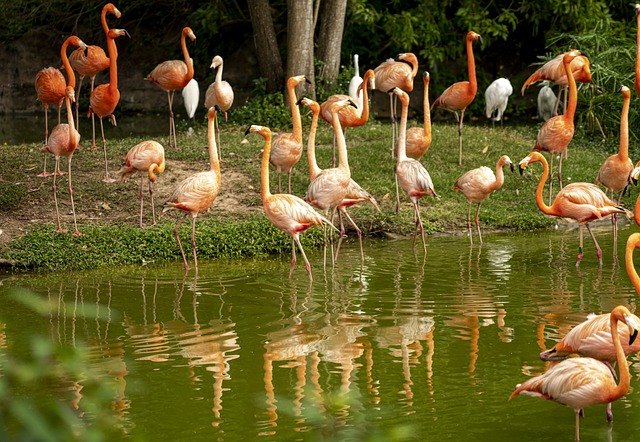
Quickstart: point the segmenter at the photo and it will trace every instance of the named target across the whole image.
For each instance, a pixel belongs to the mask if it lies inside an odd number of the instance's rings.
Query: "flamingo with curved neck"
[[[423,127],[412,127],[407,130],[406,148],[407,156],[419,160],[426,153],[430,146],[432,140],[431,131],[431,123],[429,99],[429,92],[430,74],[426,70],[423,75],[424,92],[423,99]]]
[[[205,95],[205,107],[209,108],[217,104],[224,114],[225,123],[227,120],[227,112],[232,106],[234,99],[234,94],[233,89],[227,81],[222,80],[224,62],[221,56],[217,55],[212,60],[210,67],[213,69],[218,68],[214,82],[207,88]],[[220,146],[220,132],[218,122],[216,117],[216,125],[218,137],[218,143]]]

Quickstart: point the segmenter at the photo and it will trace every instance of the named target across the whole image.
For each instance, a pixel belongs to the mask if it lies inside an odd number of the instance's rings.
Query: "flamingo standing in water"
[[[227,112],[231,107],[233,103],[234,97],[233,87],[226,81],[222,80],[223,70],[223,58],[217,54],[212,60],[210,68],[214,69],[218,68],[215,81],[207,88],[205,95],[205,106],[208,108],[218,105],[221,110],[224,114],[225,122],[227,121]],[[220,144],[220,132],[217,119],[216,117],[216,128],[218,135],[218,144]]]
[[[607,313],[599,315],[590,315],[588,319],[572,328],[553,348],[540,353],[540,358],[545,361],[557,361],[565,359],[574,353],[599,360],[609,365],[613,374],[614,372],[613,365],[616,361],[616,352],[612,342],[610,323],[611,314]],[[625,255],[625,261],[627,273],[637,293],[640,294],[640,279],[633,263],[633,253],[635,249],[640,247],[640,233],[634,233],[628,237]],[[628,328],[618,324],[618,332],[621,338],[621,343],[625,356],[640,351],[640,340],[629,344],[629,333]],[[606,412],[609,423],[613,420],[611,408],[611,403],[608,403]],[[640,320],[636,315],[631,315],[639,324]]]
[[[68,171],[68,187],[74,222],[74,235],[79,237],[80,233],[77,227],[77,223],[73,195],[71,171],[71,161],[73,154],[79,143],[80,139],[80,135],[74,125],[74,120],[71,103],[75,99],[73,87],[76,85],[75,76],[69,62],[67,54],[67,49],[69,45],[77,46],[85,49],[87,45],[76,36],[71,36],[66,39],[61,48],[61,56],[64,68],[69,76],[69,85],[66,86],[66,94],[65,101],[67,112],[68,124],[59,124],[54,127],[46,144],[41,151],[44,153],[52,153],[55,157],[55,166],[54,171],[59,170],[60,155],[67,157]],[[63,231],[61,225],[57,198],[56,173],[53,173],[53,191],[58,227],[57,232],[62,233]]]
[[[419,229],[421,234],[425,256],[426,256],[426,244],[423,225],[420,217],[419,200],[425,196],[432,196],[438,199],[440,198],[436,193],[430,175],[420,162],[412,158],[408,158],[406,154],[406,129],[408,116],[409,98],[408,94],[401,89],[394,88],[388,92],[398,96],[402,105],[402,109],[399,134],[397,148],[397,157],[396,172],[397,178],[396,185],[399,183],[412,201],[414,208],[414,216],[416,228],[414,235],[414,247],[418,229]]]
[[[629,184],[629,177],[634,168],[632,160],[628,157],[629,139],[628,117],[631,95],[630,89],[622,85],[619,89],[623,96],[623,106],[621,115],[620,130],[620,140],[619,153],[609,156],[602,165],[596,178],[595,184],[602,184],[610,193],[610,197],[614,199],[614,193],[618,192],[617,204],[620,205],[621,199],[625,190]],[[617,215],[613,213],[612,221],[614,252],[614,256],[616,256],[617,236]]]
[[[585,225],[595,245],[600,266],[602,266],[602,252],[589,226],[589,222],[596,219],[602,219],[614,213],[622,213],[629,217],[628,211],[616,205],[614,201],[610,200],[602,190],[594,184],[581,182],[571,183],[558,192],[552,205],[548,206],[544,203],[542,195],[545,183],[549,175],[549,166],[543,155],[534,151],[520,161],[519,166],[521,175],[529,163],[541,162],[543,166],[543,172],[536,190],[536,202],[540,210],[545,214],[565,218],[570,218],[575,220],[579,223],[580,237],[579,253],[577,257],[576,266],[580,264],[583,254],[583,225]]]
[[[125,180],[129,175],[140,172],[140,215],[139,227],[143,229],[143,183],[145,172],[148,178],[152,212],[153,225],[156,225],[155,209],[153,197],[153,184],[157,178],[156,174],[164,173],[165,167],[164,147],[159,143],[152,140],[148,140],[140,143],[131,148],[127,154],[125,160],[125,164],[117,173],[121,182]]]
[[[412,127],[407,130],[406,151],[408,157],[419,161],[429,148],[432,140],[431,133],[431,123],[428,90],[429,92],[430,74],[426,70],[423,74],[424,93],[423,98],[423,108],[424,116],[423,127]]]
[[[300,159],[302,154],[303,147],[302,142],[302,132],[301,117],[295,93],[295,87],[302,82],[312,83],[303,75],[290,77],[287,81],[287,86],[290,108],[292,116],[293,128],[293,133],[279,133],[273,137],[270,147],[270,156],[269,161],[276,169],[278,177],[278,192],[281,193],[281,174],[286,173],[288,177],[288,193],[291,193],[291,170]]]
[[[516,169],[509,156],[503,155],[499,159],[496,165],[496,170],[495,174],[491,169],[485,166],[468,171],[455,182],[453,187],[456,191],[459,190],[464,194],[468,202],[468,209],[467,218],[468,232],[471,244],[473,244],[471,225],[471,207],[472,203],[477,203],[477,208],[475,216],[475,222],[481,246],[483,242],[479,224],[478,216],[482,202],[487,199],[492,192],[501,188],[504,182],[503,166],[509,166],[512,172]]]
[[[189,37],[192,42],[197,38],[190,27],[186,27],[182,29],[181,38],[181,46],[185,61],[179,60],[171,60],[163,62],[156,66],[148,75],[145,79],[151,81],[163,90],[167,92],[169,107],[169,120],[170,124],[169,139],[169,146],[177,147],[174,117],[172,109],[173,98],[175,90],[181,89],[185,87],[193,77],[194,73],[193,63],[189,55],[186,44],[186,37]]]
[[[563,63],[568,80],[569,88],[569,99],[564,114],[553,117],[546,121],[538,132],[534,150],[541,151],[550,152],[550,169],[553,168],[553,157],[564,152],[574,136],[574,118],[577,105],[577,90],[576,83],[570,65],[575,58],[582,55],[579,50],[573,50],[564,54]],[[563,189],[561,172],[563,159],[563,155],[560,155],[557,173],[560,189]],[[549,201],[551,201],[553,180],[550,181]]]
[[[80,75],[80,80],[76,94],[76,102],[75,106],[76,114],[76,126],[79,131],[79,101],[82,84],[85,76],[89,76],[91,80],[91,93],[94,89],[95,76],[100,72],[108,68],[110,64],[110,60],[101,47],[94,45],[89,45],[86,51],[79,49],[72,52],[69,58],[72,67]],[[106,21],[106,17],[107,13],[111,13],[119,19],[121,15],[120,11],[111,3],[109,3],[103,7],[101,14],[101,23],[104,32],[108,39],[109,28]],[[96,149],[95,136],[95,119],[92,113],[92,148]]]
[[[395,87],[397,87],[409,93],[413,91],[413,81],[418,71],[419,65],[417,57],[412,53],[402,53],[397,55],[395,59],[390,58],[376,67],[374,71],[377,83],[377,89],[384,91],[388,91]],[[391,147],[392,159],[396,151],[397,125],[396,99],[394,94],[390,94],[390,115],[392,123],[392,143]]]
[[[616,359],[619,369],[619,384],[616,384],[609,366],[596,359],[583,357],[566,359],[553,366],[543,374],[532,378],[521,384],[517,385],[509,400],[521,394],[553,401],[574,409],[576,426],[575,437],[579,441],[579,422],[581,411],[585,407],[596,404],[608,404],[620,398],[626,394],[630,385],[630,373],[618,330],[618,323],[622,322],[628,326],[630,339],[628,344],[632,344],[637,336],[640,325],[636,316],[632,315],[626,307],[618,306],[610,313],[610,320],[611,340],[615,349]]]
[[[113,113],[119,102],[120,94],[118,87],[117,60],[118,54],[115,39],[122,36],[126,36],[130,37],[127,31],[123,29],[110,29],[107,35],[107,46],[110,60],[109,73],[109,83],[100,85],[91,91],[89,113],[97,115],[100,119],[100,124],[105,164],[105,177],[102,181],[109,183],[115,182],[115,179],[109,177],[108,168],[108,163],[106,147],[106,139],[104,134],[103,117],[108,116],[112,124],[116,127],[116,119]]]
[[[245,135],[257,131],[265,140],[261,168],[261,197],[265,213],[273,225],[288,235],[292,238],[292,257],[289,276],[291,279],[296,260],[295,244],[297,244],[305,262],[306,269],[311,282],[312,280],[311,267],[299,238],[299,234],[314,226],[326,224],[336,230],[329,220],[316,212],[309,204],[298,197],[290,194],[271,194],[269,184],[269,161],[271,150],[271,130],[266,126],[252,125],[246,130]]]
[[[431,107],[439,107],[453,112],[459,124],[458,128],[459,142],[459,159],[458,164],[462,165],[462,131],[464,114],[466,107],[472,103],[475,97],[477,90],[477,86],[475,64],[472,42],[478,40],[483,43],[482,37],[477,33],[470,31],[466,37],[466,48],[469,80],[455,83],[448,88],[437,98]],[[457,115],[460,110],[460,116]]]
[[[218,109],[214,107],[208,110],[208,130],[207,134],[210,169],[190,176],[183,180],[174,190],[169,199],[165,202],[163,212],[173,209],[181,210],[184,214],[174,229],[174,235],[178,243],[183,259],[185,270],[190,270],[179,236],[179,228],[187,216],[191,214],[192,224],[191,242],[194,261],[195,271],[198,271],[195,236],[195,225],[198,214],[208,210],[219,193],[221,181],[220,168],[215,137],[214,121]]]
[[[367,88],[375,89],[375,74],[373,70],[367,70],[362,81],[356,90],[358,94],[362,93],[363,99],[363,103],[360,108],[352,106],[340,107],[338,114],[340,124],[343,129],[343,133],[346,137],[346,129],[349,127],[356,127],[365,125],[369,118],[370,109]],[[331,96],[324,102],[320,105],[320,116],[331,125],[332,123],[333,115],[331,111],[332,105],[337,102],[350,98],[349,95],[336,94]],[[336,138],[334,134],[332,152],[332,167],[335,167],[335,150]]]

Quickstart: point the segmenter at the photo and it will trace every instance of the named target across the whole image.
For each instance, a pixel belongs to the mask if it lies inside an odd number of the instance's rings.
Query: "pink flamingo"
[[[234,94],[233,89],[227,81],[222,80],[223,70],[223,58],[217,54],[212,60],[210,68],[214,69],[218,68],[215,81],[207,89],[205,95],[205,107],[210,108],[217,104],[224,114],[225,122],[227,121],[227,112],[232,106],[234,99]],[[218,144],[220,144],[220,132],[217,120],[216,121],[216,125],[218,136]]]
[[[423,75],[424,92],[423,99],[423,127],[412,127],[407,130],[406,150],[408,157],[419,161],[423,155],[425,155],[431,144],[432,139],[431,130],[430,108],[429,103],[429,93],[430,73],[425,71]]]

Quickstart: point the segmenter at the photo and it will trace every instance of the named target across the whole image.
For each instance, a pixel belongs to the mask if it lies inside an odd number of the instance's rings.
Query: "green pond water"
[[[365,264],[361,270],[357,242],[344,244],[336,270],[323,271],[321,250],[308,250],[315,280],[310,285],[303,266],[297,265],[292,280],[288,279],[290,255],[251,260],[200,262],[200,271],[185,274],[180,263],[138,266],[78,273],[56,273],[0,276],[1,327],[0,348],[20,349],[34,332],[70,345],[86,344],[89,348],[89,365],[104,373],[104,382],[112,388],[112,412],[117,416],[122,435],[139,440],[167,441],[304,440],[398,440],[547,441],[574,440],[574,411],[551,402],[523,396],[507,401],[515,385],[546,370],[538,352],[552,345],[590,312],[607,312],[620,303],[635,309],[638,299],[624,268],[624,244],[635,227],[621,227],[617,258],[614,262],[609,223],[594,229],[604,252],[604,266],[599,269],[593,246],[585,237],[585,256],[579,269],[574,266],[578,245],[578,230],[542,231],[523,234],[487,234],[482,248],[469,246],[468,237],[429,237],[426,261],[419,245],[414,252],[411,241],[365,240]],[[640,441],[640,366],[637,356],[631,356],[632,390],[613,405],[614,423],[607,424],[604,406],[589,407],[581,424],[582,440]],[[30,289],[46,301],[49,310],[42,316],[11,300],[8,294],[17,287]],[[50,389],[64,401],[83,406],[82,380]],[[83,311],[97,308],[98,319],[83,316]]]

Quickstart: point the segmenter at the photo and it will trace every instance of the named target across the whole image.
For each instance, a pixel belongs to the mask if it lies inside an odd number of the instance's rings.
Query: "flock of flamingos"
[[[343,216],[353,225],[358,235],[363,260],[361,232],[347,211],[349,206],[368,200],[379,210],[375,199],[351,178],[344,132],[346,128],[365,124],[369,116],[368,88],[389,92],[392,120],[392,155],[396,156],[396,188],[401,187],[413,203],[416,228],[414,242],[419,229],[426,254],[424,232],[418,203],[423,196],[438,197],[428,172],[419,161],[431,144],[430,111],[428,96],[429,73],[423,73],[425,126],[407,130],[409,95],[419,68],[415,54],[403,53],[359,77],[357,70],[349,95],[334,95],[321,105],[307,98],[297,100],[295,87],[308,80],[303,74],[287,80],[288,97],[293,120],[293,132],[273,135],[268,127],[251,125],[246,133],[256,132],[265,139],[261,167],[261,196],[265,213],[273,224],[292,238],[291,277],[296,261],[296,243],[312,280],[310,265],[299,239],[301,232],[320,224],[325,230],[324,256],[326,265],[326,228],[341,231],[335,254],[330,233],[332,262],[337,259],[344,231]],[[575,219],[580,225],[580,245],[576,265],[580,263],[583,252],[583,225],[587,227],[602,265],[602,253],[588,222],[612,216],[614,242],[617,237],[616,216],[620,213],[630,218],[633,214],[619,205],[622,194],[631,181],[637,182],[640,171],[628,157],[628,115],[631,91],[621,86],[623,101],[620,134],[620,151],[606,160],[600,169],[595,183],[571,183],[563,188],[561,173],[563,156],[573,136],[577,96],[576,82],[591,82],[588,58],[578,50],[570,50],[544,65],[529,78],[522,89],[539,80],[549,80],[565,89],[565,112],[548,119],[538,132],[534,150],[519,163],[520,173],[531,163],[541,162],[544,170],[536,191],[536,201],[541,211],[552,216]],[[579,420],[583,407],[606,402],[608,419],[612,420],[611,403],[626,394],[631,380],[625,356],[640,350],[640,343],[634,341],[640,327],[640,319],[623,306],[618,306],[611,313],[594,317],[577,326],[555,347],[541,354],[542,359],[559,362],[546,372],[517,386],[511,397],[523,394],[555,401],[573,408],[576,416],[576,438],[579,438]],[[91,78],[90,115],[99,117],[105,160],[105,182],[113,182],[108,173],[106,144],[102,119],[107,116],[115,126],[114,111],[119,101],[116,38],[129,35],[124,29],[108,28],[106,14],[120,18],[120,11],[111,3],[103,8],[101,19],[107,42],[108,57],[100,47],[87,45],[76,36],[68,37],[60,50],[67,81],[60,70],[50,67],[38,72],[35,84],[38,97],[45,109],[45,164],[42,176],[52,175],[58,230],[62,233],[56,193],[56,177],[61,156],[67,157],[69,190],[74,223],[74,235],[81,235],[77,227],[71,182],[71,159],[80,139],[76,126],[79,118],[77,101],[75,123],[71,103],[76,100],[76,71],[80,77],[79,94],[84,76]],[[233,89],[222,77],[222,58],[216,55],[210,67],[218,69],[216,81],[207,89],[209,170],[194,174],[180,182],[164,205],[164,211],[175,209],[185,213],[173,230],[187,270],[189,266],[177,232],[187,215],[192,219],[191,243],[196,271],[195,223],[197,215],[211,206],[220,189],[220,169],[216,131],[217,114],[228,110],[233,102]],[[503,167],[516,168],[507,155],[499,158],[495,173],[487,167],[469,170],[453,184],[468,199],[467,225],[472,242],[471,206],[476,203],[475,222],[479,240],[482,244],[478,215],[482,202],[504,183]],[[185,40],[196,40],[193,31],[185,26],[181,39],[184,59],[161,62],[146,78],[167,92],[170,118],[169,146],[177,147],[172,107],[174,91],[185,88],[192,80],[194,71]],[[126,163],[118,173],[120,180],[140,171],[140,228],[142,224],[144,174],[148,176],[153,218],[155,224],[152,184],[165,167],[164,146],[154,141],[145,141],[133,147],[126,156]],[[466,37],[468,80],[452,84],[431,106],[453,111],[459,124],[459,165],[462,161],[462,131],[465,108],[475,99],[477,88],[472,42],[483,39],[476,32],[469,32]],[[301,158],[303,149],[300,104],[307,106],[313,115],[308,141],[310,183],[304,200],[291,194],[290,171]],[[315,159],[315,135],[320,116],[333,126],[338,161],[335,165],[335,149],[331,168],[321,169]],[[543,190],[550,173],[550,167],[540,150],[560,157],[557,174],[560,190],[549,207],[543,200]],[[640,245],[640,232],[629,237],[626,252],[627,271],[640,294],[640,281],[632,263],[633,250]],[[61,108],[64,100],[69,124],[57,124],[49,134],[46,116],[48,106],[54,104]],[[288,174],[288,193],[271,194],[269,182],[269,163],[276,168],[280,193],[282,172]],[[109,68],[109,83],[94,86],[95,74]],[[46,153],[55,155],[55,168],[52,174],[46,172]],[[499,120],[511,90],[510,83],[506,95],[497,106]],[[640,97],[640,67],[637,61],[635,89]],[[398,99],[401,103],[400,125],[398,130],[395,106]],[[337,210],[341,229],[331,222]],[[69,57],[66,52],[69,45],[79,47]],[[610,194],[610,199],[596,184],[602,184]],[[613,366],[619,366],[619,384]],[[634,7],[639,20],[640,3]],[[575,352],[583,357],[566,358]],[[95,126],[93,122],[93,145],[95,149]],[[548,195],[552,200],[552,178]],[[617,191],[618,201],[611,200]]]

